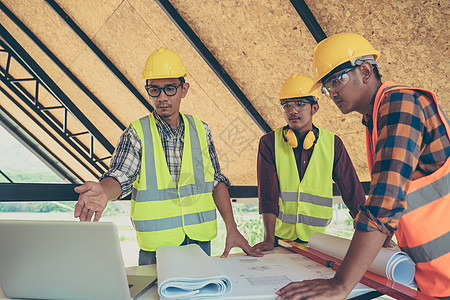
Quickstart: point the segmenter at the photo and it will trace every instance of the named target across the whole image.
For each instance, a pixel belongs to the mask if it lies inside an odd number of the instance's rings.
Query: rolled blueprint
[[[229,293],[231,289],[231,281],[217,266],[212,260],[199,246],[194,244],[183,246],[162,246],[157,249],[157,265],[158,287],[158,293],[161,299],[192,299],[217,297],[225,295]]]
[[[414,280],[415,270],[415,264],[407,254],[403,252],[387,248],[381,248],[376,257],[368,269],[371,272],[404,285],[412,287],[415,286]],[[309,247],[313,249],[321,252],[341,260],[343,259],[349,247],[351,240],[321,233],[314,233],[309,240]]]

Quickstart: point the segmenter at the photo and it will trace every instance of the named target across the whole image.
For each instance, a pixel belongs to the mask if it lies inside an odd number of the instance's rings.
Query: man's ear
[[[183,82],[182,89],[182,98],[184,98],[186,96],[190,86],[189,83],[185,82],[184,84]]]
[[[319,103],[317,102],[313,104],[312,105],[312,109],[311,114],[314,115],[319,109]]]
[[[373,75],[373,66],[367,61],[360,65],[359,70],[360,70],[363,81],[363,83],[367,83],[369,80]]]

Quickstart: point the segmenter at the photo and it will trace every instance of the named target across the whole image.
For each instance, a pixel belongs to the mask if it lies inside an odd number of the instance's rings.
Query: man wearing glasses
[[[333,217],[332,205],[333,201],[333,189],[332,185],[333,179],[341,193],[344,202],[348,208],[353,219],[357,214],[359,205],[363,204],[365,200],[365,195],[350,158],[340,138],[328,131],[314,126],[312,122],[313,115],[319,110],[318,91],[310,91],[314,81],[306,76],[295,74],[286,81],[282,87],[279,99],[287,125],[277,129],[261,137],[259,145],[257,171],[259,201],[265,229],[265,239],[253,247],[257,251],[270,250],[277,245],[278,238],[293,240],[299,242],[307,242],[314,232],[324,232]]]
[[[180,113],[181,100],[188,94],[189,85],[184,78],[188,73],[179,55],[173,51],[166,48],[159,48],[148,57],[142,76],[146,81],[146,89],[154,108],[153,113],[132,123],[121,136],[111,160],[111,167],[101,178],[99,183],[87,182],[75,189],[80,195],[73,215],[83,221],[98,221],[108,201],[126,196],[131,193],[131,220],[135,229],[140,250],[139,255],[139,265],[152,264],[156,262],[155,250],[162,245],[175,245],[197,244],[210,256],[210,241],[217,235],[216,212],[216,205],[227,227],[227,238],[223,256],[227,256],[232,247],[238,246],[251,255],[262,256],[253,250],[237,229],[234,219],[228,189],[230,182],[221,171],[209,127],[198,118]]]
[[[421,292],[437,298],[450,299],[450,192],[450,129],[448,120],[439,106],[435,95],[430,91],[381,81],[376,62],[380,54],[363,36],[351,33],[340,33],[321,41],[314,49],[313,67],[315,74],[315,82],[313,89],[322,85],[322,90],[339,108],[345,114],[355,111],[363,115],[363,123],[366,127],[366,144],[368,163],[372,178],[369,198],[355,219],[355,232],[349,250],[334,278],[326,280],[321,279],[292,283],[278,291],[279,299],[345,298],[361,278],[383,245],[395,233],[399,247],[411,257],[416,264],[415,279]]]

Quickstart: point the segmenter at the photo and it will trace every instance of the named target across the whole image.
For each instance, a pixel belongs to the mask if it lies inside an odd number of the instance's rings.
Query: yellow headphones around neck
[[[298,147],[298,142],[300,138],[299,139],[298,133],[287,126],[285,126],[282,131],[283,137],[285,142],[286,142],[294,149]],[[313,131],[311,129],[306,135],[303,142],[303,149],[307,150],[311,148],[316,142],[316,137]]]

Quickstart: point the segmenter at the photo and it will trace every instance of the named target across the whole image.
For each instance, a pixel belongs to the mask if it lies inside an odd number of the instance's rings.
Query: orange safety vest
[[[430,175],[412,181],[406,193],[407,206],[401,217],[396,235],[398,246],[411,257],[416,264],[415,279],[421,291],[429,295],[437,297],[445,297],[450,296],[450,216],[450,158],[448,158],[443,166]],[[375,148],[378,140],[377,131],[377,120],[379,107],[387,92],[402,89],[416,90],[424,93],[435,102],[439,116],[445,127],[447,134],[450,139],[450,127],[448,121],[438,105],[436,97],[433,93],[427,90],[397,85],[392,82],[385,82],[379,89],[375,98],[373,112],[373,131],[371,136],[366,128],[366,144],[369,169],[371,174],[373,169]]]

